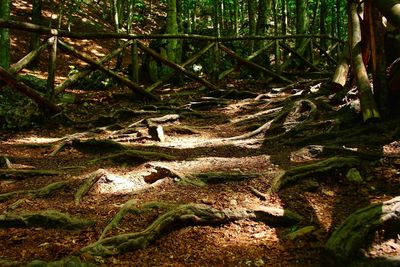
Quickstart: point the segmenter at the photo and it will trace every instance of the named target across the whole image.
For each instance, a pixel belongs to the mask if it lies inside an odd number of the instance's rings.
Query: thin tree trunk
[[[307,32],[307,1],[305,0],[297,0],[296,3],[296,34],[306,34]],[[302,55],[304,51],[301,51],[303,47],[303,45],[306,40],[307,39],[303,39],[299,38],[300,39],[296,39],[296,49],[298,53]]]
[[[351,40],[350,44],[352,59],[352,63],[354,74],[356,79],[359,92],[359,95],[363,118],[364,121],[381,118],[379,112],[376,106],[367,72],[363,61],[361,47],[361,29],[359,16],[357,12],[357,4],[352,2],[349,5],[349,17],[350,21],[349,34]]]
[[[254,0],[248,0],[248,11],[249,29],[249,35],[251,36],[256,35],[256,1]],[[250,40],[250,53],[253,53],[254,49],[254,40]]]
[[[10,65],[10,40],[9,29],[7,28],[4,28],[0,29],[0,66],[5,67],[3,68],[8,69]],[[11,1],[9,0],[0,0],[0,19],[8,20],[10,17],[10,7]]]
[[[321,0],[320,17],[320,24],[319,22],[320,34],[322,35],[326,34],[326,30],[325,25],[328,12],[327,7],[327,1],[325,0]],[[326,39],[321,39],[320,41],[320,45],[322,49],[326,50],[327,46]]]
[[[238,0],[234,0],[234,28],[235,36],[238,36],[239,34],[239,5]]]
[[[40,25],[42,17],[41,18],[42,6],[42,0],[33,0],[32,6],[32,23],[35,24]],[[40,43],[40,38],[39,34],[36,33],[32,33],[30,43],[30,51],[34,51],[35,50],[39,47]],[[36,68],[39,61],[35,60],[29,64],[29,68]]]

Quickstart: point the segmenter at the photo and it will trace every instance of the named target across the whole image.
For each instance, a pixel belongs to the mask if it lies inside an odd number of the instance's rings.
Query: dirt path
[[[352,212],[371,203],[387,200],[399,194],[399,144],[388,139],[374,146],[354,141],[348,133],[340,138],[322,138],[322,133],[329,137],[329,130],[345,133],[346,125],[331,122],[336,110],[320,109],[314,114],[312,103],[318,103],[317,96],[306,91],[300,99],[289,91],[263,92],[239,84],[241,91],[226,90],[216,99],[209,93],[192,91],[190,99],[184,93],[194,89],[170,88],[163,95],[163,101],[155,105],[142,106],[128,101],[115,103],[115,97],[126,92],[92,92],[98,96],[85,109],[91,116],[83,118],[79,115],[83,105],[77,107],[68,117],[87,121],[68,127],[62,126],[38,129],[17,134],[3,133],[0,151],[2,167],[0,171],[0,208],[4,221],[0,230],[0,262],[5,265],[14,262],[26,263],[35,260],[53,261],[65,258],[78,261],[74,255],[84,262],[107,266],[313,266],[319,265],[324,244],[334,229]],[[275,189],[277,178],[294,167],[302,166],[334,156],[344,156],[357,147],[359,162],[330,169],[326,172],[312,172],[299,179]],[[395,239],[383,242],[378,239],[373,248],[366,253],[370,256],[399,255],[400,247]],[[356,169],[364,180],[360,183],[348,181],[345,176],[352,167]],[[339,144],[352,150],[332,150],[324,155],[319,145]],[[126,234],[131,238],[139,232],[142,239],[126,243],[111,239]],[[109,224],[115,215],[122,215],[113,225]],[[43,211],[59,211],[48,216]],[[79,222],[63,217],[66,213]],[[257,217],[261,209],[266,217]],[[374,132],[368,131],[369,138],[374,138]],[[346,123],[353,124],[356,133],[355,119]],[[166,217],[159,225],[156,219]],[[355,140],[362,140],[362,131]],[[277,212],[271,216],[270,208]],[[296,216],[287,216],[292,211]]]

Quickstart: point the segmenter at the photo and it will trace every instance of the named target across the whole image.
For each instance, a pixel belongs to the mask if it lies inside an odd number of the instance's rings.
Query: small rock
[[[359,184],[363,183],[363,179],[360,174],[358,170],[356,168],[352,168],[347,172],[346,177],[349,182],[351,182]]]
[[[165,137],[163,127],[160,125],[153,125],[149,126],[149,133],[152,139],[160,142],[164,142],[165,141]]]

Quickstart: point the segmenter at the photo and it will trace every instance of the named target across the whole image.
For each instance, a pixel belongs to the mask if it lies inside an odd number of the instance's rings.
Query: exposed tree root
[[[79,205],[82,198],[90,189],[101,177],[106,175],[108,174],[105,170],[101,169],[98,170],[89,175],[79,187],[74,196],[75,201],[75,205]]]
[[[118,226],[119,222],[122,220],[126,213],[130,212],[133,208],[133,206],[137,203],[136,200],[132,199],[132,200],[127,201],[121,208],[118,212],[113,218],[110,222],[104,229],[99,238],[99,240],[103,239],[106,235],[108,231]]]
[[[52,183],[46,186],[39,189],[25,190],[13,191],[8,193],[0,194],[0,202],[5,201],[13,197],[18,196],[30,196],[35,198],[38,197],[46,197],[53,193],[53,192],[62,188],[68,183],[64,181],[60,181],[62,182],[58,182]]]
[[[379,204],[374,204],[359,210],[350,215],[330,237],[325,246],[325,256],[326,264],[330,266],[347,266],[353,261],[361,258],[362,256],[361,249],[370,245],[372,234],[379,229],[383,228],[396,234],[400,234],[400,196]],[[398,267],[400,263],[398,257],[396,262]]]
[[[238,140],[250,138],[259,134],[269,129],[273,123],[277,122],[287,115],[290,111],[291,108],[293,104],[291,103],[288,108],[288,106],[287,106],[282,109],[275,118],[265,123],[261,126],[255,130],[251,132],[238,136],[227,138],[224,140]]]
[[[254,210],[218,210],[206,205],[194,204],[178,205],[160,216],[150,225],[144,230],[140,232],[124,234],[102,239],[86,247],[82,248],[81,252],[102,256],[113,255],[146,247],[153,242],[160,236],[181,225],[190,224],[222,224],[234,221],[246,219],[265,222],[266,224],[277,225],[292,225],[298,223],[302,218],[298,215],[290,211],[277,208],[266,207],[262,206]]]
[[[262,200],[266,200],[267,199],[267,195],[261,192],[253,187],[250,187],[250,191],[256,196],[260,199]]]
[[[195,179],[199,180],[202,182],[210,184],[216,183],[235,182],[243,181],[243,180],[256,178],[259,177],[259,174],[253,173],[245,173],[238,171],[240,172],[214,172],[200,173],[192,175],[191,176]]]
[[[310,145],[292,153],[292,155],[299,157],[307,156],[313,159],[318,157],[341,156],[345,156],[356,157],[361,159],[370,160],[377,160],[383,157],[381,153],[366,152],[355,150],[350,148],[346,148],[342,146],[338,146],[330,145],[326,146],[318,145]]]
[[[348,168],[356,166],[362,162],[358,158],[350,157],[333,157],[325,160],[314,163],[307,165],[292,168],[286,171],[281,175],[276,178],[271,186],[271,191],[276,192],[285,186],[307,176],[312,175],[323,173],[333,170],[343,168]]]
[[[286,130],[282,133],[275,136],[269,137],[266,138],[266,141],[270,141],[285,137],[291,133],[304,129],[307,125],[307,124],[315,119],[317,109],[317,105],[311,101],[306,99],[304,100],[300,100],[295,103],[293,109],[289,112],[283,125]],[[302,119],[304,116],[304,105],[309,106],[309,110],[307,113],[306,118]]]
[[[60,175],[63,173],[62,172],[54,170],[48,170],[28,169],[0,169],[0,178],[5,177],[5,178],[9,178],[11,177],[15,179],[23,179],[27,177],[36,176],[47,176]]]
[[[0,216],[0,228],[8,228],[12,227],[17,228],[40,227],[49,228],[55,228],[68,229],[73,230],[82,229],[95,223],[88,220],[81,219],[70,215],[66,213],[62,213],[58,211],[50,210],[43,211],[34,213],[12,214],[8,213]]]
[[[94,164],[103,161],[113,161],[113,162],[132,165],[133,164],[138,164],[143,163],[148,161],[165,160],[174,160],[175,158],[174,156],[162,153],[134,150],[128,150],[115,154],[99,158],[89,161],[89,163]]]

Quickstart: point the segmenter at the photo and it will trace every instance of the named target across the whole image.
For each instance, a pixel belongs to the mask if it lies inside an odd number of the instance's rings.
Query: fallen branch
[[[187,204],[177,206],[158,217],[155,221],[144,230],[139,232],[118,235],[102,239],[81,249],[81,253],[89,253],[94,255],[105,256],[114,255],[138,249],[144,248],[155,241],[158,237],[168,232],[169,230],[188,223],[195,224],[223,224],[234,221],[248,219],[248,220],[259,221],[275,226],[292,225],[296,224],[302,220],[301,216],[288,210],[277,208],[261,206],[253,210],[218,210],[206,205],[196,204]]]

